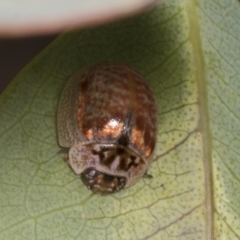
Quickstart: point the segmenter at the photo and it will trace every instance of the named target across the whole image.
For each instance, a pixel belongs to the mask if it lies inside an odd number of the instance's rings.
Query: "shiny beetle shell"
[[[103,63],[92,66],[77,72],[70,78],[64,88],[60,98],[58,109],[58,134],[60,147],[69,148],[68,157],[68,162],[76,174],[81,174],[81,179],[86,186],[93,191],[100,194],[106,194],[118,191],[134,184],[145,175],[151,162],[151,157],[156,144],[157,112],[157,108],[155,98],[152,91],[145,80],[134,70],[122,64],[108,63]]]

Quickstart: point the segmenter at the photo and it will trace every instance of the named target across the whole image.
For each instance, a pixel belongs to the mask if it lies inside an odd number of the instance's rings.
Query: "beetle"
[[[59,143],[61,147],[69,149],[68,154],[68,162],[75,173],[80,175],[83,182],[86,186],[94,192],[103,195],[116,192],[122,189],[133,185],[146,174],[151,162],[154,149],[156,144],[157,122],[157,106],[155,97],[151,89],[143,77],[133,69],[123,64],[110,62],[97,64],[78,71],[68,80],[61,94],[58,106],[57,121],[57,126]]]

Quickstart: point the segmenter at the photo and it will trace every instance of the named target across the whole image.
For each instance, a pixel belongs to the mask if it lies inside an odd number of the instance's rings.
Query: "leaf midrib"
[[[195,68],[195,78],[197,82],[198,91],[199,119],[197,132],[202,135],[202,143],[204,172],[205,186],[205,198],[206,220],[206,237],[205,239],[209,240],[214,238],[213,225],[214,218],[213,215],[214,204],[213,197],[213,187],[212,164],[211,136],[210,127],[209,114],[208,109],[207,86],[206,72],[204,58],[204,52],[202,47],[202,43],[200,34],[199,13],[199,9],[196,1],[188,0],[186,2],[186,9],[189,25],[189,41],[191,44],[193,52],[193,60]]]

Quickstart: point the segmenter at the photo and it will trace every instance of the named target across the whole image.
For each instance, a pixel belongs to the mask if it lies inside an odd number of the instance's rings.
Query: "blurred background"
[[[19,71],[49,44],[58,36],[56,35],[52,35],[48,36],[31,37],[23,38],[0,38],[0,95],[10,82],[19,72]]]
[[[0,7],[0,95],[12,79],[18,74],[20,70],[51,42],[58,35],[53,33],[60,33],[68,29],[82,28],[102,24],[111,21],[124,18],[137,14],[148,9],[156,4],[160,4],[164,0],[119,0],[115,1],[107,0],[98,0],[84,1],[72,0],[66,1],[62,0],[42,1],[12,1],[4,0]],[[2,36],[35,36],[33,37],[15,37],[3,38]],[[44,35],[49,33],[53,35]]]

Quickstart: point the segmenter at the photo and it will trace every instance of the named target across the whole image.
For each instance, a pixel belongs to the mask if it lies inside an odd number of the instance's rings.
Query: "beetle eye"
[[[86,172],[85,176],[86,180],[90,180],[89,181],[93,179],[95,177],[96,177],[97,172],[95,171],[97,170],[91,169],[90,171]]]
[[[125,185],[125,181],[126,182],[124,178],[120,178],[119,182],[118,186],[119,184],[119,189],[123,189]]]
[[[86,170],[81,174],[81,178],[84,184],[90,189],[94,192],[102,195],[116,192],[124,188],[124,187],[126,183],[126,179],[123,177],[113,176],[102,173],[92,168]]]

